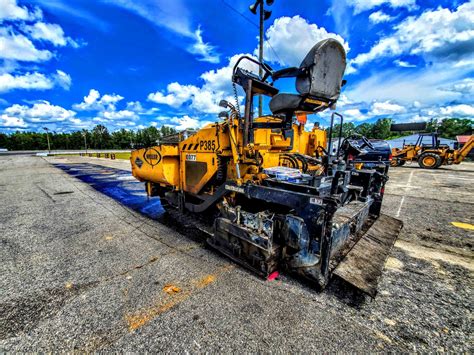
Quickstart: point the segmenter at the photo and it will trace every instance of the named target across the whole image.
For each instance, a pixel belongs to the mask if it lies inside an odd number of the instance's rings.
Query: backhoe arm
[[[474,135],[471,135],[470,139],[465,143],[463,147],[459,149],[454,151],[454,163],[456,164],[460,164],[470,152],[474,147]]]

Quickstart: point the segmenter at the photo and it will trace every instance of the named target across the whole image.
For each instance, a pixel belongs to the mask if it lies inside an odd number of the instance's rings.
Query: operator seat
[[[311,49],[302,62],[299,68],[288,68],[275,72],[272,76],[274,81],[280,78],[287,77],[296,77],[296,89],[300,94],[281,93],[274,95],[269,104],[271,110],[273,114],[285,114],[286,117],[292,117],[296,111],[311,112],[318,112],[332,106],[336,102],[340,95],[341,87],[345,84],[342,80],[346,65],[346,54],[342,45],[336,40],[330,38],[319,42]]]

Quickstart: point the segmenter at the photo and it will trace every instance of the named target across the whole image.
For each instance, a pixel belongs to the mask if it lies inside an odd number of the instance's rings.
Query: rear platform
[[[353,247],[335,269],[333,273],[372,297],[376,296],[378,282],[383,270],[385,262],[403,226],[403,222],[392,217],[382,214]]]

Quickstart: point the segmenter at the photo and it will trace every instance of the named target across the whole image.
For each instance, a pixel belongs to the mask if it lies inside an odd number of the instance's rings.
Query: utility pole
[[[264,32],[264,21],[271,17],[271,11],[266,11],[264,8],[264,0],[256,0],[256,2],[249,7],[250,11],[255,15],[257,11],[257,7],[259,7],[259,61],[263,64],[263,54]],[[259,95],[259,102],[258,113],[259,117],[262,116],[262,95]],[[274,0],[266,0],[266,4],[269,6],[273,5]],[[259,68],[259,73],[260,79],[263,75],[263,70],[261,66]]]
[[[84,138],[84,141],[85,151],[87,155],[87,130],[83,129],[82,134]]]
[[[43,127],[43,128],[46,132],[47,138],[48,150],[49,154],[51,151],[50,147],[49,132],[48,134],[49,129],[47,127]]]
[[[262,0],[260,7],[260,11],[259,32],[260,30],[259,39],[259,60],[262,64],[263,60],[263,55],[264,23],[264,5]],[[263,106],[263,99],[262,95],[259,95],[258,103],[259,101],[258,114],[260,118],[262,116]],[[259,66],[259,77],[262,78],[263,76],[263,70],[261,66]]]

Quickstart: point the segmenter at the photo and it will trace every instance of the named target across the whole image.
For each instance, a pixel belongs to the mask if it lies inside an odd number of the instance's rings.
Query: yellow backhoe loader
[[[391,166],[401,166],[408,162],[417,161],[419,166],[426,169],[434,169],[438,168],[442,165],[460,164],[474,147],[474,136],[471,136],[464,146],[456,150],[452,149],[447,145],[441,145],[439,141],[437,133],[420,133],[418,138],[415,144],[404,145],[402,149],[394,148],[392,150],[392,157]],[[431,138],[431,143],[425,144],[423,141],[425,137]]]
[[[238,105],[222,100],[219,105],[226,110],[219,115],[220,121],[205,126],[194,132],[186,131],[166,138],[159,145],[135,150],[130,157],[133,176],[144,182],[148,196],[159,196],[169,213],[195,222],[197,227],[207,232],[207,243],[240,264],[265,277],[279,271],[293,273],[309,280],[317,287],[324,289],[333,273],[373,296],[386,259],[398,235],[402,225],[400,221],[380,213],[388,167],[382,163],[370,169],[354,169],[354,157],[371,148],[371,144],[367,139],[357,140],[345,139],[335,155],[328,155],[335,117],[342,123],[342,116],[333,112],[328,134],[317,126],[310,131],[305,130],[306,115],[334,108],[340,94],[346,62],[345,50],[335,39],[326,39],[316,44],[306,56],[300,66],[276,71],[266,64],[247,56],[240,57],[233,70],[232,83],[243,87],[245,94],[245,107],[243,117]],[[254,118],[253,100],[257,94],[272,97],[269,104],[272,114]],[[297,93],[280,93],[273,83],[282,77],[295,77]],[[262,68],[263,75],[259,76],[242,68],[241,64],[246,61]]]

